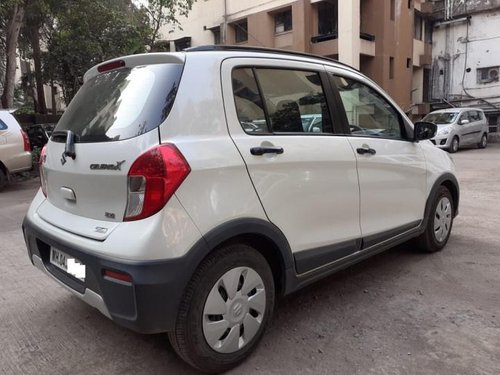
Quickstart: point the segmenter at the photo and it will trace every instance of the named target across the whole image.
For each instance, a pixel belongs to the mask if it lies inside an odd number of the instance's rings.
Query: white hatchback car
[[[488,137],[488,124],[485,115],[481,109],[471,108],[451,108],[434,111],[424,117],[423,121],[434,123],[439,127],[435,137],[430,140],[440,148],[448,150],[451,154],[457,152],[460,147],[473,145],[479,148],[486,148]]]
[[[459,187],[449,155],[425,140],[434,136],[436,125],[427,123],[413,124],[390,98],[373,82],[354,69],[325,58],[282,51],[224,46],[205,46],[178,53],[156,53],[123,57],[94,67],[85,74],[84,84],[59,122],[41,158],[42,187],[34,199],[22,225],[30,258],[33,264],[90,305],[121,325],[142,333],[168,332],[175,351],[192,366],[207,372],[225,371],[239,363],[256,347],[271,316],[276,299],[325,276],[414,237],[421,248],[432,253],[446,245],[459,204]],[[321,122],[305,129],[303,123],[305,115],[317,114]]]
[[[32,159],[29,140],[27,135],[21,128],[18,122],[8,110],[0,110],[0,191],[3,190],[8,183],[10,175],[13,173],[23,172],[32,168]]]

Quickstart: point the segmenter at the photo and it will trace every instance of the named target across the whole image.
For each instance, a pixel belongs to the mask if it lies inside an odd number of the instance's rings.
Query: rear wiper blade
[[[76,157],[74,142],[75,140],[75,134],[70,130],[60,130],[52,133],[52,138],[54,139],[61,138],[65,137],[65,150],[62,156],[66,156],[70,157],[74,160]]]

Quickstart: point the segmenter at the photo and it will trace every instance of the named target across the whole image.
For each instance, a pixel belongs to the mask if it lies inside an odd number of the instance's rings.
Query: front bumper
[[[27,216],[23,223],[23,230],[29,256],[32,263],[82,300],[95,308],[118,324],[140,333],[156,333],[172,331],[175,325],[178,309],[187,285],[200,260],[208,252],[205,241],[200,241],[183,257],[168,260],[143,262],[119,260],[98,256],[56,237],[52,234],[37,227]],[[51,247],[56,248],[82,261],[86,267],[85,283],[79,280],[53,266],[49,260]],[[103,275],[104,269],[126,273],[132,277],[132,283],[111,279]]]
[[[443,149],[448,149],[450,146],[450,141],[451,137],[447,135],[445,136],[437,136],[431,139],[431,142],[436,146]]]

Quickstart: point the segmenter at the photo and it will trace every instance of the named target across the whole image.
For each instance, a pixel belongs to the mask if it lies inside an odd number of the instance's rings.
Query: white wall
[[[433,34],[433,98],[439,98],[447,94],[450,97],[470,94],[475,97],[490,98],[494,101],[500,103],[500,82],[481,84],[477,83],[477,68],[496,66],[500,66],[500,11],[496,10],[472,15],[471,22],[469,26],[468,39],[469,43],[466,43],[467,37],[467,23],[463,22],[440,26]],[[467,68],[471,68],[471,72],[463,72]],[[443,70],[444,74],[440,75],[438,70]],[[467,64],[466,61],[466,45],[467,47]],[[462,80],[465,88],[465,92],[462,86]]]

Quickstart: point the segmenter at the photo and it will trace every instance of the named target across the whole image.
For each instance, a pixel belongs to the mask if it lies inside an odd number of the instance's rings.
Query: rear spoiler
[[[174,53],[152,53],[131,55],[109,60],[93,67],[86,72],[83,78],[84,83],[85,82],[101,73],[98,67],[102,67],[103,65],[110,66],[116,65],[116,68],[140,66],[141,65],[164,64],[184,64],[185,60],[185,53],[179,52]]]

